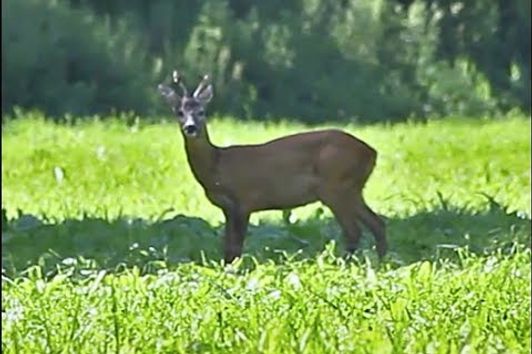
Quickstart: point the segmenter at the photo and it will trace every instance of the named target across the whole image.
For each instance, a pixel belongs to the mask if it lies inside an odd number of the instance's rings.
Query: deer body
[[[345,133],[334,129],[292,135],[258,145],[233,146],[221,148],[214,146],[206,137],[201,141],[191,142],[184,136],[188,160],[195,177],[205,190],[207,196],[212,203],[221,208],[226,207],[228,203],[235,205],[247,212],[266,210],[294,208],[318,201],[327,190],[338,188],[343,185],[347,188],[361,182],[356,180],[356,175],[367,175],[372,170],[376,152],[364,143]]]
[[[295,134],[273,140],[264,144],[217,147],[211,143],[205,122],[195,116],[193,112],[203,113],[203,107],[212,95],[212,86],[202,87],[203,81],[192,97],[170,97],[175,91],[165,91],[165,86],[159,85],[160,93],[171,103],[180,118],[188,161],[193,175],[202,186],[208,199],[223,211],[226,221],[224,254],[226,262],[230,262],[241,254],[250,213],[263,210],[287,209],[305,205],[318,200],[329,207],[340,224],[345,237],[348,252],[354,251],[358,245],[361,233],[358,222],[367,226],[374,235],[379,256],[383,256],[387,248],[384,223],[364,202],[362,190],[375,165],[377,153],[374,149],[351,135],[339,130],[325,130]],[[206,90],[208,95],[202,96]]]

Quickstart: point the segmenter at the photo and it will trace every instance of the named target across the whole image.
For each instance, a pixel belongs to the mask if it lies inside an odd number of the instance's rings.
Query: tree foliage
[[[310,121],[334,119],[391,120],[414,116],[450,114],[484,115],[517,107],[530,111],[530,2],[526,0],[499,1],[477,0],[465,1],[435,0],[313,0],[283,1],[203,0],[192,2],[175,1],[119,0],[110,2],[103,0],[4,0],[2,4],[2,50],[2,105],[4,113],[15,106],[36,107],[53,114],[70,113],[102,113],[113,109],[153,113],[160,109],[154,88],[176,66],[182,70],[189,85],[195,85],[200,74],[211,73],[217,90],[213,110],[243,117],[292,117]]]

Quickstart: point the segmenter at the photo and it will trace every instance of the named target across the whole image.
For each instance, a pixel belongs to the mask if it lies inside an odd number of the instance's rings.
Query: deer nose
[[[195,135],[197,132],[197,127],[195,125],[191,124],[189,125],[185,125],[183,128],[184,132],[188,135]]]

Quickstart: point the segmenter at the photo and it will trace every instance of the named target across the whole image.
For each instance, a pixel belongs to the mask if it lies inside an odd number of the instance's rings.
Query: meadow
[[[242,260],[227,266],[221,262],[222,213],[209,203],[189,171],[177,125],[172,120],[150,123],[129,117],[50,123],[38,113],[27,112],[22,119],[5,121],[2,128],[2,353],[155,353],[529,353],[531,349],[530,306],[530,249],[531,185],[530,119],[514,113],[499,119],[468,119],[459,117],[397,124],[357,125],[327,124],[349,131],[379,150],[378,164],[365,190],[366,200],[387,222],[390,252],[382,262],[377,261],[371,237],[365,232],[361,248],[352,260],[343,260],[343,242],[339,228],[329,210],[317,203],[287,212],[264,212],[253,215]],[[220,145],[257,143],[289,133],[320,128],[289,122],[238,122],[228,117],[214,117],[208,128],[214,143]]]

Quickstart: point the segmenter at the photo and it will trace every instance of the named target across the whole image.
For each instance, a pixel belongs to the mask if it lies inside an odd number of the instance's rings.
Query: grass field
[[[329,211],[316,204],[293,210],[291,214],[268,212],[254,214],[245,245],[246,256],[239,263],[224,267],[221,263],[222,214],[207,201],[188,169],[180,135],[174,122],[127,124],[118,119],[58,125],[43,121],[38,114],[28,113],[25,119],[4,123],[2,130],[2,352],[137,353],[473,353],[530,353],[530,215],[530,119],[517,116],[496,120],[449,119],[424,123],[343,127],[379,150],[377,167],[365,190],[367,202],[387,220],[390,251],[385,262],[376,262],[372,239],[366,233],[356,260],[342,261],[343,243],[339,229]],[[262,142],[281,135],[311,128],[293,123],[263,124],[215,118],[209,127],[212,138],[219,145]]]

